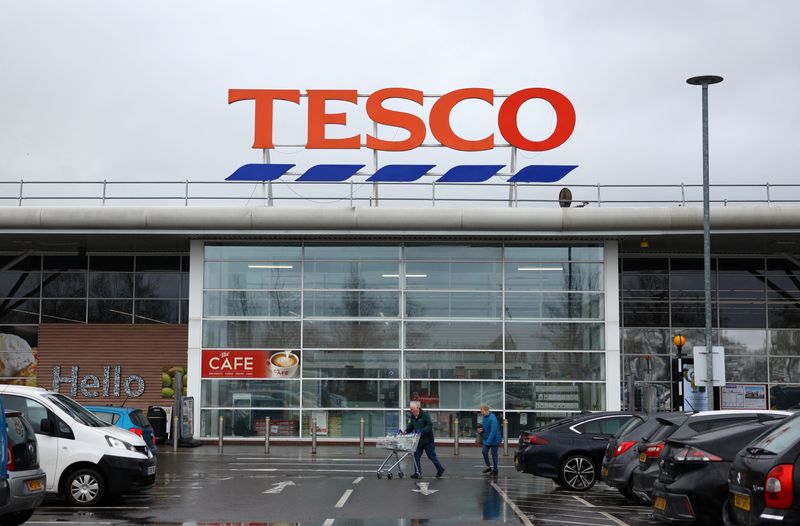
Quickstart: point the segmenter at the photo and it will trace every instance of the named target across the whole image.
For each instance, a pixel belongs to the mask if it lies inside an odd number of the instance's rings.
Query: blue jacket
[[[498,446],[502,441],[500,427],[496,416],[490,412],[489,414],[483,417],[483,444],[489,446]]]

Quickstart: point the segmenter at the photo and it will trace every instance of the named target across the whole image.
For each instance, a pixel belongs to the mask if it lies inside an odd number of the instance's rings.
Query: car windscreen
[[[66,413],[79,422],[92,427],[107,427],[111,424],[104,422],[98,418],[92,413],[73,400],[61,394],[51,394],[44,396],[50,401]]]
[[[751,444],[748,449],[749,450],[778,454],[782,452],[796,444],[800,441],[800,417],[795,417],[781,423],[775,428],[765,435]]]
[[[615,439],[616,438],[624,437],[642,425],[646,421],[641,417],[637,415],[632,418],[623,424],[620,428],[614,435]]]
[[[132,422],[136,425],[140,427],[145,428],[152,427],[142,411],[138,409],[132,411],[129,415]]]

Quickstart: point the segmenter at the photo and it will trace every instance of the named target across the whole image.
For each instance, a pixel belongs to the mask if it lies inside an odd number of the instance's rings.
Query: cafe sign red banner
[[[299,363],[300,359],[298,354],[290,351],[241,350],[202,350],[202,378],[249,378],[253,379],[274,378],[293,378],[298,376]]]

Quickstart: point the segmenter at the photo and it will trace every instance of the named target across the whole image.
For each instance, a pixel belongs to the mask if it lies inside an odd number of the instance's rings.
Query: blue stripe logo
[[[362,164],[320,164],[311,167],[295,180],[304,183],[338,182],[347,181],[366,166]],[[506,165],[458,165],[451,168],[443,175],[436,179],[435,183],[477,183],[486,181],[497,174]],[[578,166],[576,165],[531,165],[522,168],[508,179],[508,182],[547,183],[559,181]],[[291,164],[247,164],[240,167],[225,180],[230,181],[266,182],[277,180],[297,165]],[[383,166],[368,178],[366,182],[414,182],[426,175],[435,165],[398,164]]]

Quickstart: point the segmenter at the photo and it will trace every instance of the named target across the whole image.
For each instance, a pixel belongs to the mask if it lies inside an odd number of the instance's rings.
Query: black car
[[[734,459],[729,474],[729,490],[728,499],[723,510],[724,522],[729,525],[744,526],[775,524],[800,524],[800,412],[776,425],[769,433],[760,437],[739,452]]]
[[[629,498],[647,502],[633,492],[633,477],[640,464],[640,455],[639,447],[649,441],[651,437],[664,428],[676,428],[689,418],[689,414],[680,412],[664,412],[642,415],[638,414],[610,440],[602,464],[602,479],[607,484],[619,490],[621,494]]]
[[[652,503],[653,487],[659,475],[659,461],[667,439],[672,439],[676,441],[686,440],[700,433],[739,423],[750,422],[759,419],[782,419],[791,414],[784,411],[742,410],[733,411],[704,411],[693,414],[677,427],[668,419],[662,419],[662,426],[655,430],[650,437],[637,447],[639,458],[639,468],[633,471],[632,486],[633,493],[642,501]]]
[[[629,413],[615,412],[581,413],[580,414],[531,431],[524,431],[520,436],[518,448],[514,456],[517,471],[552,479],[565,489],[577,491],[587,491],[599,480],[599,471],[603,456],[609,439],[634,416]]]
[[[698,434],[688,439],[680,440],[668,439],[660,460],[660,473],[653,490],[654,508],[653,518],[670,521],[696,521],[706,524],[720,524],[722,520],[722,509],[728,495],[728,475],[731,465],[739,450],[778,424],[775,419],[763,419],[751,422],[733,425]]]

